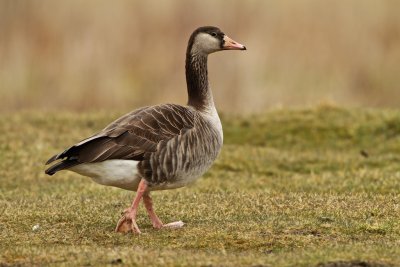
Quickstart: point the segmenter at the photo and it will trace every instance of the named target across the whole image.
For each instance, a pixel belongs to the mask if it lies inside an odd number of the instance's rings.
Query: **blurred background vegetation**
[[[248,47],[246,52],[226,52],[213,55],[209,61],[211,83],[219,109],[225,112],[260,112],[272,107],[302,107],[327,102],[343,106],[396,107],[400,106],[400,0],[349,0],[345,1],[325,0],[270,1],[266,0],[214,0],[192,1],[183,0],[161,1],[111,1],[99,0],[43,1],[1,0],[0,5],[0,112],[5,113],[23,109],[58,110],[129,110],[141,106],[167,102],[186,103],[184,68],[185,50],[189,35],[196,27],[206,25],[217,25],[232,38]]]

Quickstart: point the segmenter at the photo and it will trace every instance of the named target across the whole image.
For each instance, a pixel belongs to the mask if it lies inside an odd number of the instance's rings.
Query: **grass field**
[[[177,190],[153,193],[156,210],[163,221],[183,220],[186,224],[182,230],[153,230],[143,208],[139,212],[138,223],[144,233],[140,236],[116,234],[113,230],[122,210],[130,204],[133,193],[114,188],[97,185],[89,179],[67,172],[62,172],[52,177],[45,176],[43,163],[53,154],[100,129],[121,113],[98,113],[94,114],[26,112],[0,116],[0,266],[19,265],[68,265],[91,266],[119,264],[138,266],[356,266],[400,266],[400,110],[343,109],[325,106],[307,110],[276,110],[246,118],[223,116],[225,143],[222,153],[210,171],[193,186]]]

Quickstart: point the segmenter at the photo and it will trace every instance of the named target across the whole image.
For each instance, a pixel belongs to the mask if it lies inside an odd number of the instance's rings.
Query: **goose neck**
[[[211,91],[209,87],[208,77],[207,62],[207,55],[198,53],[188,53],[186,59],[186,78],[188,94],[188,105],[192,106],[198,110],[202,110],[207,109],[214,106],[213,99]]]

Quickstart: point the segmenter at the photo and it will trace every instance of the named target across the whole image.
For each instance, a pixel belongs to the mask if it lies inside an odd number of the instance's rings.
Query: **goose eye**
[[[216,37],[217,35],[217,33],[216,32],[213,32],[212,31],[211,36]]]

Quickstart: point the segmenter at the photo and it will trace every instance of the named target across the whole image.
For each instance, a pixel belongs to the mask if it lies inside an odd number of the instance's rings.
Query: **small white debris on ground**
[[[176,221],[178,222],[174,222],[163,225],[164,228],[169,228],[174,229],[183,227],[185,223],[181,221]]]
[[[37,224],[32,227],[32,231],[36,231],[39,230],[40,226],[41,225]]]

